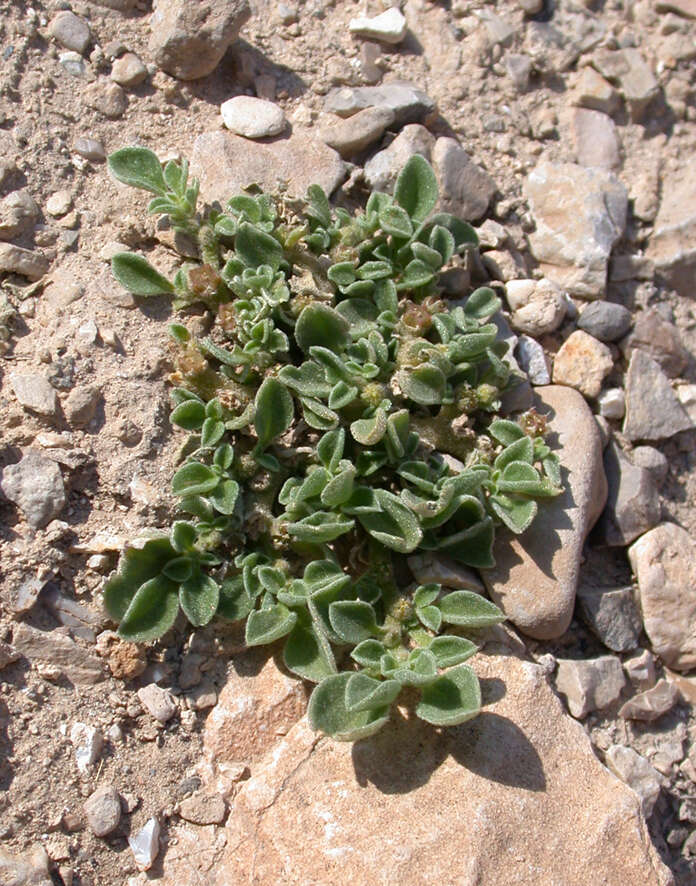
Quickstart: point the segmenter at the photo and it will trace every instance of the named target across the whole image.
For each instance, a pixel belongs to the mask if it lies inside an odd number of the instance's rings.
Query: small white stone
[[[137,866],[142,870],[147,870],[151,867],[159,852],[160,825],[156,818],[150,818],[141,830],[136,833],[134,837],[128,837],[129,845],[132,851]]]
[[[599,414],[608,419],[618,420],[624,417],[625,411],[625,398],[623,390],[619,388],[611,388],[601,393],[598,398]]]
[[[60,190],[51,195],[47,201],[46,206],[46,212],[53,217],[61,217],[67,214],[70,210],[72,206],[72,197],[69,191],[65,190]]]
[[[142,704],[155,719],[164,724],[175,715],[177,706],[173,698],[169,692],[157,686],[154,682],[137,691],[138,697]]]
[[[75,759],[80,772],[87,773],[89,769],[99,758],[102,749],[103,739],[100,730],[81,722],[74,722],[70,731],[70,740],[74,747]]]
[[[407,25],[405,17],[397,7],[393,7],[373,18],[363,16],[351,19],[349,23],[349,29],[352,34],[369,39],[391,44],[397,44],[404,39],[407,29]]]
[[[283,110],[277,105],[272,102],[249,96],[237,96],[226,101],[222,104],[220,109],[224,125],[229,130],[249,139],[258,139],[278,135],[285,129],[287,123]]]

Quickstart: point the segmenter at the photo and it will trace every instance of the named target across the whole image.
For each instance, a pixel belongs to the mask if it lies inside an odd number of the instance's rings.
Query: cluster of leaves
[[[205,306],[212,325],[208,335],[195,337],[183,322],[171,326],[176,365],[171,421],[189,434],[172,485],[182,520],[129,546],[105,589],[105,603],[124,638],[147,642],[168,631],[181,609],[193,625],[207,625],[214,617],[245,621],[248,646],[284,641],[283,662],[295,675],[318,684],[309,703],[312,724],[339,739],[354,740],[374,733],[386,722],[390,706],[406,686],[420,691],[416,714],[435,725],[455,725],[475,715],[481,706],[478,679],[465,662],[479,647],[467,634],[502,620],[501,611],[477,593],[405,582],[403,555],[428,551],[477,568],[491,567],[495,528],[502,523],[517,534],[530,527],[540,499],[560,493],[559,462],[544,441],[545,421],[531,411],[515,421],[498,417],[501,395],[513,380],[493,317],[501,305],[493,290],[481,287],[452,305],[442,296],[439,271],[477,245],[475,230],[447,213],[435,213],[437,182],[428,163],[416,155],[400,173],[393,196],[374,192],[359,215],[331,207],[324,192],[314,185],[302,201],[270,197],[255,189],[197,213],[197,185],[188,185],[186,164],[161,166],[154,153],[127,147],[109,158],[110,169],[117,179],[156,194],[149,211],[168,214],[172,227],[195,240],[200,260],[182,263],[171,283],[142,257],[126,253],[113,257],[113,274],[129,291],[143,296],[169,292],[186,312]]]

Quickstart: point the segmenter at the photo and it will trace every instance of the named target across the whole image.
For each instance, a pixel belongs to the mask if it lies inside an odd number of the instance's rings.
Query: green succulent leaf
[[[329,617],[331,625],[338,636],[347,643],[357,644],[367,639],[380,635],[382,632],[377,623],[374,609],[370,604],[360,600],[344,600],[331,603],[329,607]]]
[[[356,741],[373,735],[385,725],[388,719],[388,706],[365,711],[349,711],[346,704],[346,685],[353,675],[347,672],[327,677],[315,688],[310,698],[308,709],[309,722],[313,729],[324,732],[339,741]]]
[[[356,421],[352,423],[350,427],[353,438],[358,442],[366,446],[372,446],[378,443],[384,436],[387,430],[387,416],[384,410],[380,408],[375,413],[373,417]]]
[[[370,534],[375,539],[387,547],[400,553],[409,553],[417,548],[423,536],[422,531],[418,520],[414,513],[402,503],[394,494],[382,489],[374,490],[374,498],[381,509],[377,512],[360,513],[359,518],[363,526]]]
[[[415,369],[407,370],[400,370],[396,375],[398,383],[404,395],[420,405],[435,405],[441,403],[445,392],[446,380],[445,376],[441,370],[432,364],[425,364]]]
[[[179,600],[181,607],[191,624],[195,626],[204,626],[210,622],[218,609],[220,594],[220,587],[212,578],[201,571],[194,571],[190,577],[182,583],[179,589]]]
[[[245,221],[239,225],[235,239],[235,252],[247,267],[254,268],[264,265],[270,265],[273,270],[277,270],[283,258],[282,246],[275,238]]]
[[[336,665],[331,646],[321,630],[311,623],[307,624],[298,621],[288,636],[284,649],[283,658],[285,664],[288,669],[302,678],[314,683],[319,683],[327,677],[336,673]]]
[[[160,161],[154,153],[146,148],[126,147],[111,154],[108,159],[108,168],[117,180],[125,184],[160,195],[167,194],[167,186]]]
[[[219,598],[217,614],[230,621],[237,621],[247,617],[254,607],[254,598],[245,588],[242,576],[237,576],[223,580],[219,589]]]
[[[364,668],[379,669],[381,660],[387,651],[385,646],[379,641],[375,639],[366,639],[358,644],[351,653],[351,657]]]
[[[112,272],[117,281],[128,291],[138,296],[147,297],[174,292],[174,287],[172,283],[149,264],[145,258],[137,254],[124,252],[114,255],[111,262]]]
[[[118,632],[121,637],[132,642],[142,643],[157,639],[162,636],[173,626],[179,610],[178,585],[163,575],[159,575],[143,583],[138,589],[121,619]]]
[[[345,701],[346,707],[350,712],[368,711],[391,705],[401,691],[401,684],[395,680],[377,680],[364,673],[354,673],[346,683]]]
[[[323,544],[332,541],[351,530],[355,526],[355,521],[344,516],[322,511],[318,511],[298,521],[286,524],[287,531],[297,541],[315,544]]]
[[[435,656],[438,668],[445,669],[462,663],[474,655],[479,650],[476,644],[469,640],[461,637],[449,635],[442,635],[432,639],[428,646],[428,650]]]
[[[443,619],[447,623],[466,628],[477,629],[487,627],[498,623],[504,620],[504,616],[498,607],[490,601],[475,592],[460,590],[451,593],[442,598],[439,604]]]
[[[325,305],[314,303],[306,306],[299,315],[295,328],[295,338],[300,348],[307,354],[314,345],[319,345],[336,352],[340,351],[350,342],[349,324],[337,311]]]
[[[172,480],[172,490],[175,495],[184,496],[196,495],[200,494],[204,495],[214,490],[220,481],[219,476],[209,467],[201,463],[193,461],[186,464],[176,472]]]
[[[282,604],[276,604],[264,609],[254,610],[249,614],[246,624],[245,641],[248,646],[266,645],[275,641],[290,633],[297,622],[297,614]]]
[[[255,414],[254,423],[260,449],[264,449],[273,440],[285,432],[290,426],[294,417],[294,403],[291,395],[283,383],[274,378],[267,378],[261,385],[258,390],[255,401]]]
[[[410,158],[398,176],[394,191],[394,199],[408,214],[413,221],[422,222],[434,208],[438,197],[438,188],[436,176],[428,162],[421,156],[417,154]]]
[[[496,296],[494,291],[488,287],[480,287],[473,292],[468,298],[464,306],[464,312],[467,316],[477,320],[482,320],[487,319],[496,313],[501,307],[501,300]]]
[[[186,430],[199,430],[205,420],[205,406],[202,401],[192,399],[184,401],[174,408],[171,414],[170,419],[172,423]]]
[[[105,607],[110,616],[118,622],[122,619],[138,589],[147,581],[159,575],[166,564],[177,556],[171,545],[169,535],[161,534],[125,549],[121,556],[117,570],[105,584],[103,594]]]
[[[461,665],[448,671],[422,690],[422,698],[416,709],[416,713],[420,719],[437,726],[454,726],[473,718],[480,712],[481,704],[480,684],[474,672],[466,665]]]

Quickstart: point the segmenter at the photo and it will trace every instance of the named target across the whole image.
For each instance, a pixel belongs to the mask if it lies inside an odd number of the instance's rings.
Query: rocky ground
[[[252,1],[118,0],[0,0],[0,553],[0,882],[57,884],[226,883],[406,883],[691,884],[696,878],[696,591],[696,317],[694,303],[696,272],[696,5],[693,0],[433,2]],[[500,539],[496,569],[483,576],[488,591],[511,619],[475,659],[490,710],[472,723],[439,735],[398,717],[385,733],[354,748],[316,739],[304,722],[305,688],[256,655],[243,654],[238,629],[178,627],[162,644],[140,649],[118,641],[100,606],[100,589],[125,541],[144,527],[169,525],[168,484],[178,444],[168,422],[167,302],[134,300],[111,279],[107,260],[125,247],[142,249],[166,272],[177,263],[170,232],[145,214],[146,200],[109,178],[104,156],[129,143],[151,147],[161,157],[191,156],[206,199],[221,199],[253,180],[272,188],[280,178],[297,194],[316,180],[346,205],[356,205],[371,188],[389,189],[405,160],[416,151],[429,157],[439,179],[444,206],[478,225],[482,255],[456,277],[459,287],[487,281],[505,295],[505,332],[529,381],[515,391],[506,408],[537,407],[550,415],[568,491],[545,510],[527,539]],[[457,587],[468,580],[445,563],[419,561],[412,568]]]

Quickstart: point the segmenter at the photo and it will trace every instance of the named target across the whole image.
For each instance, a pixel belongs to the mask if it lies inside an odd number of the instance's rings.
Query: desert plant
[[[183,322],[171,326],[174,363],[172,423],[190,434],[171,485],[182,519],[128,547],[104,591],[105,603],[125,639],[148,642],[167,632],[181,609],[193,625],[205,625],[215,617],[245,621],[248,646],[284,641],[283,660],[289,670],[316,685],[308,707],[312,725],[339,739],[354,740],[378,731],[404,686],[418,690],[417,716],[438,726],[460,723],[478,713],[481,703],[478,679],[465,663],[479,648],[469,636],[503,619],[495,604],[473,592],[405,582],[404,554],[436,551],[470,567],[490,568],[496,525],[521,533],[531,525],[540,499],[560,492],[559,462],[544,441],[545,420],[531,411],[514,420],[499,417],[500,399],[512,378],[493,318],[501,303],[491,288],[480,288],[451,303],[438,284],[440,269],[477,247],[474,228],[449,214],[434,211],[438,196],[435,175],[424,158],[413,156],[399,175],[393,196],[373,192],[360,214],[332,207],[322,189],[313,185],[304,200],[265,195],[255,188],[197,212],[197,183],[189,184],[186,163],[161,163],[146,149],[126,148],[109,157],[110,169],[118,180],[155,193],[149,211],[168,215],[173,228],[194,239],[200,259],[183,262],[171,282],[139,255],[119,254],[113,258],[113,275],[136,295],[171,294],[180,309],[202,303],[214,318],[210,335],[194,337]]]

